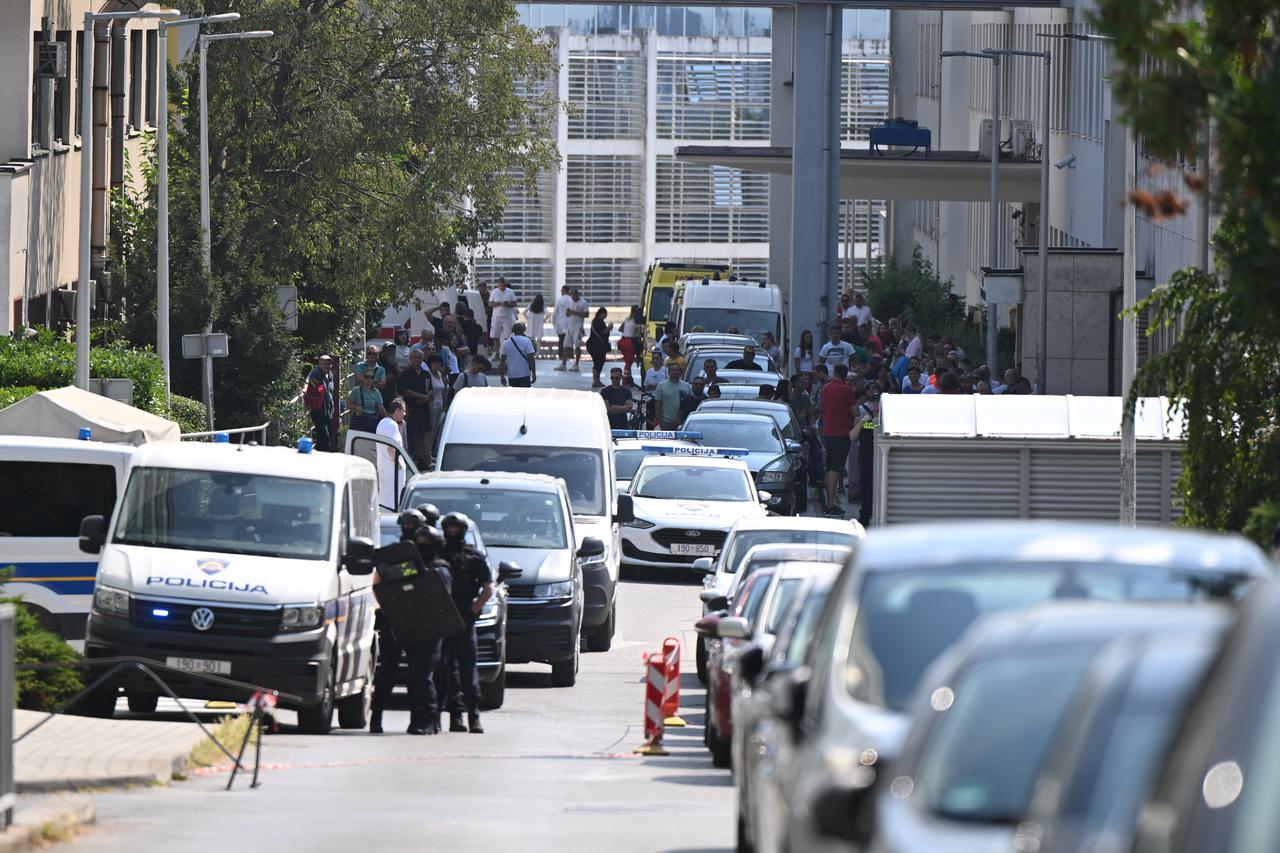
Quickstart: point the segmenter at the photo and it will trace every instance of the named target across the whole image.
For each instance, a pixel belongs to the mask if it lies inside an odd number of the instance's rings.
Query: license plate
[[[188,658],[168,657],[165,663],[170,667],[186,672],[219,675],[230,675],[232,671],[232,665],[230,661]]]
[[[717,553],[714,545],[706,544],[698,544],[676,543],[670,546],[673,554],[680,555],[713,556]]]

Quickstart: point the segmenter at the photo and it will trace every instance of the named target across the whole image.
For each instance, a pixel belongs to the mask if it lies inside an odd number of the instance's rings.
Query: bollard
[[[665,679],[661,713],[664,719],[664,726],[675,727],[683,727],[687,724],[679,715],[679,691],[681,646],[678,637],[667,637],[663,644],[663,654],[665,669]]]
[[[662,747],[663,725],[662,706],[666,680],[663,654],[646,654],[644,658],[646,667],[645,690],[645,712],[644,727],[645,743],[634,751],[643,755],[666,755],[670,754]]]

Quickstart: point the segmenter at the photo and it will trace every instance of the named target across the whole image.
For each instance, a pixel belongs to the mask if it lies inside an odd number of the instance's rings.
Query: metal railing
[[[243,444],[246,440],[245,436],[260,434],[259,446],[267,443],[268,431],[271,421],[263,424],[256,426],[189,433],[185,433],[180,436],[182,440],[207,439],[221,433],[231,436],[239,436],[239,443]]]

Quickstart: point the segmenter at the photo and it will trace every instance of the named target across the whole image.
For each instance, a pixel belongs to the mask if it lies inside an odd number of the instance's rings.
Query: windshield
[[[753,546],[765,544],[784,544],[834,546],[852,548],[856,543],[856,537],[851,533],[832,531],[802,530],[769,530],[762,529],[740,531],[733,535],[725,550],[720,570],[729,573],[736,573],[741,561]]]
[[[720,501],[755,501],[749,479],[740,469],[703,467],[699,466],[681,467],[663,464],[649,466],[641,469],[633,483],[632,495],[643,498]]]
[[[701,374],[705,376],[705,361],[710,360],[715,362],[718,369],[725,369],[728,364],[743,358],[743,354],[741,350],[734,351],[696,352],[692,354],[692,364]],[[752,361],[764,371],[778,372],[771,358],[757,351]]]
[[[142,467],[134,470],[127,485],[113,541],[119,544],[302,559],[328,559],[331,543],[334,490],[330,483],[247,473]]]
[[[734,326],[738,333],[752,337],[757,343],[761,342],[764,332],[771,332],[776,340],[781,340],[780,317],[778,313],[769,311],[740,309],[731,307],[706,307],[702,308],[687,308],[683,314],[683,326],[686,331],[699,327],[708,332],[727,332]]]
[[[798,440],[799,436],[789,407],[781,405],[753,405],[748,402],[736,402],[728,403],[713,401],[708,401],[700,404],[699,409],[710,412],[730,411],[770,416],[786,439]]]
[[[992,612],[1021,608],[1054,599],[1132,600],[1179,602],[1235,598],[1253,579],[1235,571],[1191,571],[1119,564],[1049,562],[1008,564],[950,564],[928,569],[868,571],[859,600],[845,684],[856,699],[904,711],[925,669],[978,618]]]
[[[653,287],[650,292],[647,320],[651,322],[666,322],[669,318],[671,305],[674,293],[674,287]]]
[[[930,811],[953,820],[1008,824],[1018,823],[1026,813],[1038,774],[1097,646],[1083,643],[1076,647],[1031,655],[983,660],[973,664],[953,688],[940,687],[932,700],[941,715],[923,749],[924,758],[917,778]]]
[[[775,661],[782,663],[800,663],[805,660],[815,634],[819,616],[828,594],[828,590],[814,588],[804,599],[799,606],[799,610],[792,626],[790,635],[783,640],[782,647],[775,650]]]
[[[603,457],[599,451],[581,448],[526,446],[493,447],[485,445],[450,443],[445,446],[441,470],[481,471],[541,474],[559,478],[565,482],[574,514],[601,516],[606,515]]]
[[[414,489],[408,505],[413,506],[428,502],[434,504],[442,513],[463,512],[476,522],[487,547],[562,549],[566,547],[565,524],[559,500],[554,492],[480,488],[452,488],[429,486]]]
[[[743,617],[754,631],[755,620],[764,600],[773,572],[769,570],[758,573],[749,580],[746,587],[735,603],[733,615]]]
[[[755,452],[772,452],[780,454],[783,450],[772,423],[747,417],[742,417],[731,419],[718,419],[700,418],[695,414],[686,419],[684,430],[702,433],[702,438],[698,443],[704,446],[744,449]]]
[[[648,454],[644,451],[639,449],[617,449],[615,453],[616,480],[629,480],[633,479],[636,471],[641,463]]]

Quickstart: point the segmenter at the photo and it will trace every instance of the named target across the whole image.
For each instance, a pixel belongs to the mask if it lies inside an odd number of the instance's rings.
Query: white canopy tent
[[[114,400],[71,386],[40,392],[0,410],[0,434],[78,439],[80,428],[90,428],[92,440],[137,445],[152,442],[180,440],[180,429],[177,423]]]

